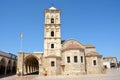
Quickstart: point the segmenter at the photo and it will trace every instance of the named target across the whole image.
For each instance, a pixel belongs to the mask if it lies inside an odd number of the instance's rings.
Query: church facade
[[[102,66],[103,68],[102,61],[102,55],[101,55],[96,52],[96,48],[93,45],[89,44],[83,44],[76,40],[72,39],[71,39],[64,41],[61,40],[61,24],[60,20],[61,12],[60,10],[53,7],[50,8],[45,10],[44,13],[45,17],[44,34],[44,52],[36,52],[32,53],[20,52],[18,54],[17,73],[19,75],[24,75],[37,72],[40,74],[38,75],[73,75],[90,74],[98,74],[102,73]]]

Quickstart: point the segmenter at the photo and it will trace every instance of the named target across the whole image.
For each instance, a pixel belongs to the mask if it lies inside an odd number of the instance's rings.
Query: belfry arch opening
[[[51,23],[54,23],[54,18],[51,18]]]
[[[54,37],[54,31],[51,31],[51,37]]]
[[[31,55],[30,55],[26,57],[24,61],[24,74],[28,75],[31,74],[29,75],[34,74],[39,74],[39,64],[38,60],[35,56]]]

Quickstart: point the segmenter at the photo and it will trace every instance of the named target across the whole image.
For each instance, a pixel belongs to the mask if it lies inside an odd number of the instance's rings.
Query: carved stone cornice
[[[61,24],[45,24],[45,26],[61,26]]]
[[[52,10],[48,9],[43,12],[45,13],[52,13],[57,12],[55,13],[60,13],[61,11],[57,9],[58,10]]]
[[[44,39],[62,39],[59,37],[44,37]]]

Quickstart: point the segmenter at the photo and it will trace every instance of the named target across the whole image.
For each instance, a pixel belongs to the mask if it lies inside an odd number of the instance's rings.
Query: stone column
[[[5,66],[5,76],[7,73],[7,63]]]
[[[35,73],[35,66],[33,66],[33,70]]]
[[[39,69],[39,75],[42,75],[42,66],[41,68],[42,65],[40,63],[38,69],[39,67],[38,71]]]
[[[31,74],[31,66],[29,66],[29,71]]]
[[[11,72],[10,71],[11,75],[13,71],[12,72],[13,68],[13,63],[11,66],[11,70],[10,68]]]
[[[30,73],[29,64],[27,67],[28,75]]]
[[[31,67],[32,69],[32,74],[34,72],[33,68],[33,64]]]
[[[28,74],[28,69],[26,64],[25,68],[26,66],[26,74]]]
[[[22,74],[27,74],[26,71],[26,65],[24,63],[24,73]]]
[[[31,64],[30,68],[31,74],[32,72],[32,66]]]
[[[24,53],[23,52],[19,52],[18,55],[17,70],[17,75],[22,76],[23,76],[24,70]]]

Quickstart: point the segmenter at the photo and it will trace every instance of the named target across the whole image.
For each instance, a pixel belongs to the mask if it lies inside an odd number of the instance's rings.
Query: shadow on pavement
[[[8,74],[6,75],[0,75],[0,79],[1,78],[12,76],[16,74]]]

